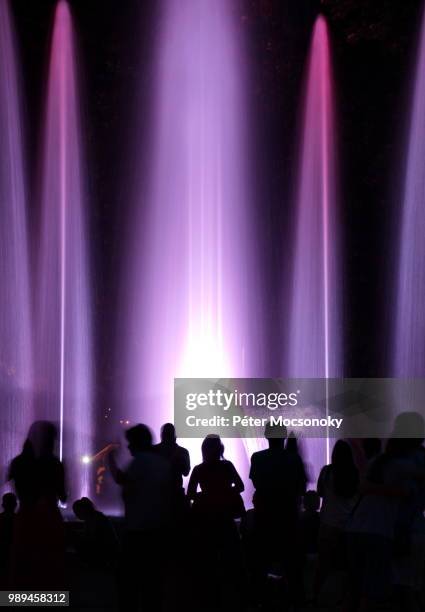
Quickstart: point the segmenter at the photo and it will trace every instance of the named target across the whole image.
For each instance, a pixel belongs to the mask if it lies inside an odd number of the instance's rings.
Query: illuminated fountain
[[[40,253],[36,291],[37,318],[36,331],[37,416],[58,422],[60,434],[59,447],[60,455],[67,461],[71,482],[75,489],[73,493],[82,495],[88,493],[88,468],[81,459],[92,454],[92,430],[94,418],[92,404],[92,345],[88,260],[85,230],[85,198],[79,111],[72,19],[67,2],[61,0],[57,6],[52,37],[45,123],[42,177],[42,217]]]
[[[15,47],[7,2],[3,0],[0,4],[0,213],[0,280],[2,296],[0,307],[0,427],[1,436],[0,465],[3,469],[10,460],[20,449],[25,435],[32,418],[32,353],[27,235],[25,205],[26,201],[25,178],[22,147],[23,141]]]
[[[396,305],[395,340],[393,370],[394,375],[401,378],[424,377],[425,373],[425,247],[424,243],[425,227],[425,175],[424,171],[425,147],[425,21],[422,27],[422,37],[420,42],[412,105],[405,176],[399,252],[398,291]]]
[[[137,195],[138,215],[132,247],[125,299],[129,307],[124,340],[127,404],[131,419],[146,422],[157,434],[162,423],[173,420],[173,377],[239,377],[251,375],[254,371],[253,356],[259,352],[252,339],[256,329],[247,322],[255,309],[255,294],[250,291],[255,266],[251,260],[248,236],[249,201],[246,162],[246,128],[244,118],[243,65],[237,28],[231,3],[226,0],[187,2],[169,0],[163,4],[156,67],[156,85],[153,102],[154,109],[149,143],[151,160],[147,190],[140,189]],[[226,456],[234,459],[243,472],[246,467],[246,454],[241,441],[226,440]],[[200,440],[184,441],[191,448],[193,461],[199,460]]]
[[[296,201],[295,247],[292,282],[292,306],[289,324],[289,343],[288,360],[285,372],[293,378],[323,378],[342,376],[341,329],[341,287],[338,263],[340,259],[339,232],[337,217],[334,126],[333,95],[328,31],[325,19],[319,15],[314,27],[308,65],[301,150]],[[317,476],[315,469],[329,460],[329,440],[311,439],[305,447],[306,457],[313,470],[313,477]]]

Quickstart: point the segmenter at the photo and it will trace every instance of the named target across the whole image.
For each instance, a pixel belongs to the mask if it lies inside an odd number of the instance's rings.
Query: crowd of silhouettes
[[[124,508],[124,530],[118,535],[113,524],[86,496],[74,501],[72,508],[81,528],[75,530],[71,547],[83,568],[100,570],[116,582],[118,610],[210,610],[299,609],[305,606],[326,607],[326,593],[340,596],[332,604],[344,612],[371,612],[388,602],[402,612],[418,612],[424,608],[425,542],[425,426],[422,417],[414,413],[402,413],[396,420],[392,437],[384,444],[380,439],[338,440],[332,445],[331,461],[321,469],[316,490],[307,488],[309,477],[298,439],[281,427],[267,425],[265,432],[266,448],[251,455],[249,478],[253,487],[252,506],[246,509],[242,495],[246,487],[233,463],[225,458],[225,446],[218,435],[208,435],[201,445],[202,461],[191,470],[189,451],[177,444],[175,427],[169,423],[162,426],[160,443],[154,446],[152,432],[141,423],[125,431],[131,461],[124,467],[119,467],[115,449],[109,455],[109,470],[121,491]],[[39,421],[31,426],[21,453],[10,463],[8,476],[15,490],[3,496],[0,518],[0,588],[47,590],[67,588],[67,558],[70,546],[58,502],[65,502],[67,487],[64,466],[55,454],[56,430],[52,423]],[[190,475],[186,492],[184,479]]]

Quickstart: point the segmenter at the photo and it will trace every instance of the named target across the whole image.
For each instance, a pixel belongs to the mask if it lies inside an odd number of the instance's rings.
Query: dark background
[[[300,131],[302,83],[312,26],[319,9],[327,16],[331,36],[337,112],[336,132],[340,173],[339,196],[344,230],[344,282],[341,288],[345,303],[345,349],[346,375],[356,376],[389,376],[389,362],[398,216],[403,175],[406,132],[415,55],[418,42],[422,2],[414,0],[234,0],[240,26],[245,35],[247,61],[250,73],[248,91],[253,139],[252,180],[256,210],[259,219],[258,246],[264,259],[263,292],[270,350],[266,369],[270,376],[280,376],[278,332],[286,303],[283,285],[291,252],[291,199],[297,171],[297,139]],[[111,405],[117,360],[114,354],[119,307],[120,273],[124,260],[133,181],[143,167],[143,161],[131,155],[133,138],[143,139],[148,123],[153,79],[152,66],[159,23],[157,17],[158,0],[70,0],[78,40],[86,161],[89,172],[90,209],[89,214],[91,252],[94,264],[93,283],[97,357],[98,399],[105,411]],[[30,221],[35,231],[38,213],[36,181],[42,130],[43,102],[48,62],[49,44],[55,0],[11,0],[23,75],[25,122],[32,193]]]

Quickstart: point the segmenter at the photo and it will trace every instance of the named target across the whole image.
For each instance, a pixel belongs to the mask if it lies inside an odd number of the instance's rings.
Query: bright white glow
[[[84,455],[81,460],[83,464],[87,464],[86,465],[90,463],[91,461],[91,457],[87,455]]]
[[[220,341],[213,332],[213,327],[206,329],[200,329],[190,332],[182,360],[180,377],[197,378],[205,377],[212,378],[217,378],[228,377],[231,370],[230,365],[227,361],[225,352]]]

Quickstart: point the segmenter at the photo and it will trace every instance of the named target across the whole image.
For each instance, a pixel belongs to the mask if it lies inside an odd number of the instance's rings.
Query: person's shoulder
[[[319,477],[323,475],[323,476],[331,472],[332,470],[332,465],[330,464],[323,466],[320,471],[319,476]]]
[[[13,458],[10,463],[9,470],[12,470],[18,466],[22,463],[22,459],[21,455],[18,455]]]
[[[15,456],[10,463],[9,468],[9,478],[13,478],[16,473],[23,469],[26,463],[25,457],[21,454],[20,454],[16,456]]]
[[[268,449],[262,449],[264,450],[257,451],[253,453],[251,457],[251,461],[256,461],[265,457],[267,457],[268,453]]]
[[[10,465],[18,465],[24,462],[26,459],[24,454],[20,453],[12,459]]]

